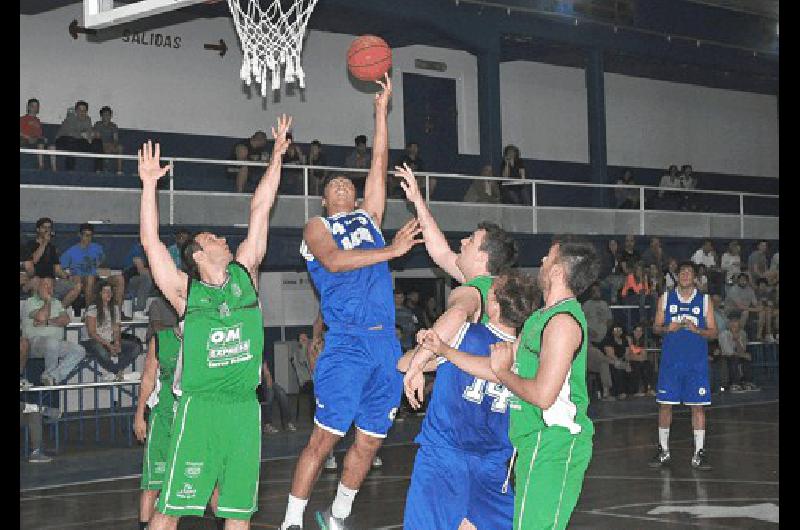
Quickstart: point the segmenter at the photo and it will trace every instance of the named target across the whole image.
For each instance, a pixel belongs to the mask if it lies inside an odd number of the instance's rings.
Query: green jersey
[[[174,397],[172,389],[174,377],[182,344],[180,339],[173,328],[169,328],[157,332],[155,336],[156,346],[156,355],[159,365],[156,391],[152,393],[147,403],[153,411],[157,405],[159,410],[164,410],[172,414],[174,402]]]
[[[255,390],[259,383],[264,341],[263,318],[256,290],[247,270],[235,260],[226,267],[228,277],[222,286],[215,286],[193,279],[189,280],[186,310],[181,320],[184,340],[181,360],[176,377],[176,386],[180,393],[224,395],[230,397],[255,397]]]
[[[488,292],[494,281],[494,277],[486,275],[478,276],[465,283],[464,285],[475,287],[480,292],[481,298],[481,317],[479,322],[484,324],[488,323],[489,319],[486,313],[486,306],[488,302]]]
[[[580,347],[554,404],[546,411],[515,396],[510,399],[510,422],[509,437],[514,447],[522,447],[536,443],[536,432],[558,428],[573,435],[591,436],[594,431],[593,425],[587,414],[589,401],[586,380],[587,352],[588,339],[586,319],[580,305],[575,298],[568,298],[550,307],[535,311],[525,322],[520,338],[520,342],[515,361],[514,370],[521,378],[530,379],[536,375],[540,361],[539,356],[542,338],[545,327],[552,317],[562,313],[570,314],[580,325],[582,336]]]

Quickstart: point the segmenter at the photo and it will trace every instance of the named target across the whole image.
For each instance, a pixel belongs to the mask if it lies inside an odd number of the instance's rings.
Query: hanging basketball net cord
[[[290,5],[285,12],[279,0],[228,0],[229,6],[243,51],[243,58],[240,77],[249,87],[253,80],[260,85],[262,97],[266,97],[268,70],[271,77],[271,89],[279,90],[281,68],[285,66],[284,81],[288,83],[296,80],[301,88],[305,87],[304,80],[305,76],[301,64],[301,56],[304,36],[308,19],[318,0],[282,0]],[[244,3],[246,11],[241,8]],[[265,9],[260,6],[263,2]]]

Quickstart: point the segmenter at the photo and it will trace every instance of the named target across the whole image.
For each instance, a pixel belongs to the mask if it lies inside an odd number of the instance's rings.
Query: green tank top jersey
[[[259,383],[264,341],[263,318],[256,290],[247,270],[237,262],[233,261],[227,265],[228,278],[222,286],[213,286],[194,279],[189,280],[186,310],[182,320],[184,344],[178,378],[178,386],[181,393],[212,394],[229,397],[255,397],[255,390]]]
[[[582,339],[577,356],[573,359],[571,368],[555,402],[548,410],[543,410],[515,396],[510,399],[510,425],[509,436],[513,445],[517,447],[535,443],[535,434],[546,429],[566,429],[572,435],[578,434],[591,436],[594,431],[593,425],[587,414],[589,401],[586,380],[587,352],[588,337],[585,316],[580,305],[575,298],[570,298],[535,312],[525,321],[513,371],[523,378],[530,379],[535,376],[539,367],[542,335],[545,327],[552,317],[562,313],[570,314],[579,324],[582,332]]]
[[[464,285],[475,287],[481,293],[481,314],[480,323],[488,323],[489,319],[486,313],[486,306],[488,302],[488,292],[495,278],[491,276],[486,275],[482,276],[478,276],[465,283]]]
[[[182,344],[180,339],[176,334],[173,328],[169,328],[161,330],[156,333],[156,356],[158,360],[158,379],[160,384],[160,388],[157,397],[157,406],[172,413],[174,398],[172,387],[177,364]]]

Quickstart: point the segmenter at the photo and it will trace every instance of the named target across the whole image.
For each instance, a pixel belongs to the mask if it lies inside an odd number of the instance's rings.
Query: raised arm
[[[252,199],[247,237],[240,245],[237,250],[236,259],[248,269],[252,278],[256,281],[258,268],[267,250],[269,215],[276,197],[281,174],[282,158],[291,142],[286,136],[293,119],[284,115],[278,118],[278,128],[272,127],[272,134],[275,140],[270,162],[255,191]]]
[[[402,179],[400,183],[408,199],[415,207],[425,243],[426,249],[436,265],[440,267],[451,276],[461,283],[465,281],[463,274],[456,265],[457,254],[452,251],[444,235],[438,226],[420,192],[415,176],[409,167],[405,163],[403,167],[397,166],[395,168],[398,174]]]
[[[500,382],[496,375],[491,368],[490,357],[486,356],[481,356],[463,352],[456,349],[451,345],[443,341],[433,329],[428,330],[421,330],[418,335],[420,342],[424,347],[449,361],[465,372],[479,378],[496,383]]]
[[[156,142],[154,151],[152,141],[148,141],[138,152],[139,175],[143,185],[140,213],[140,238],[150,266],[152,277],[158,287],[180,316],[184,313],[186,302],[187,274],[177,268],[167,248],[161,241],[158,234],[159,223],[156,187],[159,179],[169,170],[169,166],[160,167],[160,146]]]
[[[345,250],[338,248],[331,235],[320,218],[315,218],[308,222],[304,230],[304,242],[311,253],[329,272],[344,272],[368,266],[395,258],[404,255],[415,245],[423,242],[423,240],[414,238],[421,232],[415,219],[410,220],[398,230],[392,243],[384,248],[364,250],[355,249]]]
[[[380,227],[385,208],[386,196],[386,185],[388,158],[388,129],[387,122],[388,104],[392,90],[391,80],[387,72],[384,82],[375,81],[383,90],[375,95],[375,141],[373,147],[371,165],[365,184],[365,195],[362,207],[375,221]]]

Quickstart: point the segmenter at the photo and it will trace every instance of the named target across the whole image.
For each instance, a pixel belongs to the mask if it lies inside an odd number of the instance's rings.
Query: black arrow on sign
[[[223,57],[226,53],[227,47],[223,39],[219,39],[219,44],[204,44],[204,49],[211,50],[216,50],[220,51],[220,56]]]
[[[73,39],[77,39],[79,33],[82,33],[92,35],[96,34],[97,30],[93,29],[89,29],[82,27],[78,26],[78,22],[75,18],[70,24],[68,28],[69,33]]]

